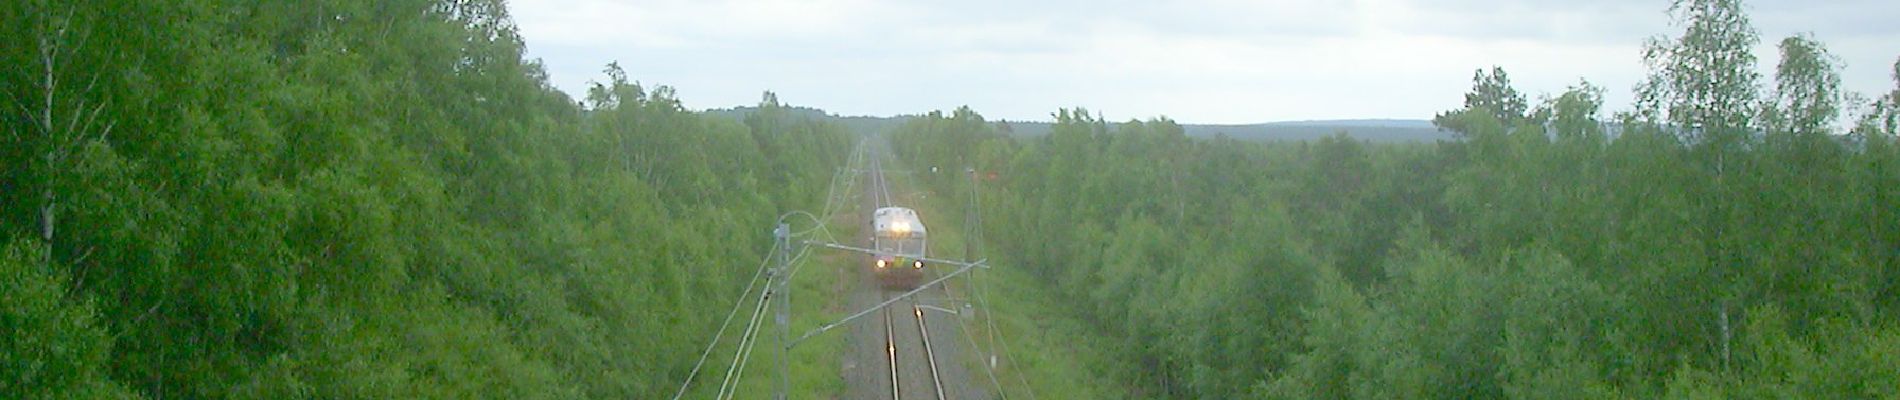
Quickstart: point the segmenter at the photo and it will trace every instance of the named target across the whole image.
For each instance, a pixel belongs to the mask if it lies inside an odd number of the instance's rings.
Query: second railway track
[[[944,400],[948,398],[942,382],[935,354],[930,341],[928,324],[921,308],[913,301],[904,306],[911,311],[905,314],[897,308],[900,304],[894,304],[883,310],[885,332],[885,347],[890,375],[890,395],[892,399],[913,398],[917,396],[905,397],[906,388],[913,390],[928,390],[927,397],[939,400]],[[907,376],[898,354],[907,342],[921,347],[921,356],[918,360],[910,362],[920,362],[928,372],[928,376]],[[898,326],[915,326],[918,339],[914,343],[900,337]],[[908,315],[916,324],[899,323],[900,315]],[[913,389],[905,385],[917,385]],[[914,381],[922,377],[923,381]],[[884,296],[888,300],[889,294]]]

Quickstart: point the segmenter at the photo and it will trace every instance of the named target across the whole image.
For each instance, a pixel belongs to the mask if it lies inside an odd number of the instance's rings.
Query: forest
[[[659,398],[684,380],[709,332],[770,246],[774,215],[821,205],[826,182],[848,156],[852,137],[835,124],[790,116],[770,93],[742,121],[685,110],[669,87],[644,87],[610,64],[581,100],[551,88],[539,63],[522,59],[523,44],[500,0],[144,1],[0,1],[0,92],[6,96],[0,127],[0,399],[117,398],[505,398]]]
[[[948,167],[924,180],[948,199],[979,195],[987,257],[1027,271],[1065,303],[1115,365],[1098,367],[1133,398],[1671,398],[1893,398],[1900,383],[1900,172],[1900,64],[1895,64],[1896,87],[1867,99],[1841,89],[1838,64],[1813,37],[1781,39],[1773,76],[1757,76],[1752,48],[1760,41],[1740,2],[1680,1],[1670,12],[1683,32],[1648,43],[1642,56],[1652,70],[1637,91],[1636,110],[1604,115],[1604,89],[1583,80],[1556,96],[1533,100],[1516,90],[1501,67],[1478,70],[1461,108],[1440,113],[1433,122],[1459,139],[1427,144],[1371,144],[1340,134],[1307,143],[1188,138],[1180,123],[1164,118],[1112,123],[1081,108],[1058,110],[1050,134],[1024,140],[968,108],[930,113],[894,131],[895,149],[914,164]]]
[[[852,128],[765,94],[742,114],[688,110],[671,87],[643,84],[611,63],[579,99],[555,89],[541,63],[528,57],[503,0],[16,0],[0,4],[0,399],[127,398],[665,398],[678,388],[770,243],[774,215],[825,207],[827,184],[852,155]],[[1584,80],[1559,94],[1534,98],[1516,90],[1503,68],[1478,69],[1462,105],[1433,121],[1457,139],[1425,143],[1365,142],[1342,133],[1307,142],[1195,138],[1166,116],[1116,123],[1082,108],[1059,109],[1046,135],[1017,135],[967,107],[908,119],[887,134],[899,157],[923,185],[941,199],[971,199],[980,217],[981,255],[998,268],[1021,269],[1062,312],[1040,318],[1076,321],[1104,363],[1090,368],[1131,398],[1893,398],[1900,385],[1900,103],[1900,62],[1894,86],[1863,97],[1841,88],[1840,63],[1810,35],[1779,39],[1771,77],[1756,73],[1758,35],[1737,0],[1683,0],[1669,10],[1681,30],[1644,45],[1648,70],[1632,111],[1607,113],[1603,88]]]

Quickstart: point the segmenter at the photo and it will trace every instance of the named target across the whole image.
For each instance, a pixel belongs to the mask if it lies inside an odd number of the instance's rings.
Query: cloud
[[[564,44],[597,44],[618,42],[632,35],[636,46],[655,45],[666,47],[681,43],[650,43],[640,40],[649,37],[669,37],[695,44],[704,44],[711,41],[771,37],[802,37],[850,32],[852,23],[861,22],[886,10],[882,3],[863,0],[758,0],[686,1],[675,0],[631,2],[606,0],[524,0],[513,3],[516,19],[525,29],[547,33],[543,39]]]
[[[1665,13],[1667,2],[1626,0],[1409,1],[1401,0],[1302,1],[1195,0],[1178,2],[973,0],[957,2],[841,0],[750,0],[702,1],[527,0],[512,4],[531,56],[544,59],[556,86],[575,94],[608,62],[618,60],[636,80],[676,86],[688,107],[711,108],[755,103],[761,91],[772,90],[788,101],[847,114],[892,115],[969,105],[993,118],[1044,119],[1058,107],[1086,106],[1117,118],[1165,115],[1187,122],[1238,123],[1288,119],[1389,117],[1422,118],[1458,106],[1473,68],[1503,65],[1525,93],[1557,93],[1583,77],[1609,89],[1610,109],[1627,107],[1628,91],[1644,74],[1638,52],[1644,37],[1676,34]],[[1875,23],[1897,6],[1878,2],[1849,0],[1850,7],[1775,1],[1751,8],[1765,41],[1758,53],[1765,71],[1772,71],[1773,42],[1802,26],[1811,30],[1848,63],[1847,86],[1881,88],[1900,36],[1891,25]]]
[[[1667,20],[1661,11],[1664,7],[1652,1],[1560,1],[1542,0],[1520,1],[1461,1],[1423,2],[1395,1],[1379,1],[1371,8],[1382,26],[1396,32],[1454,37],[1477,41],[1536,41],[1555,44],[1574,44],[1597,45],[1612,43],[1627,43]]]

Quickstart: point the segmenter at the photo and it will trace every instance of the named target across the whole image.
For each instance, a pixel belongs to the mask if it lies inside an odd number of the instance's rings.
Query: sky
[[[1377,0],[1299,1],[1263,0],[1100,1],[642,0],[512,0],[509,7],[532,58],[542,60],[553,85],[578,99],[611,61],[644,86],[672,86],[687,108],[708,109],[757,104],[768,89],[786,104],[820,108],[835,114],[886,116],[970,107],[989,119],[1046,120],[1060,108],[1083,107],[1116,121],[1164,116],[1185,123],[1229,124],[1326,119],[1423,119],[1460,106],[1474,70],[1499,65],[1531,100],[1559,94],[1584,79],[1607,90],[1605,111],[1629,110],[1634,86],[1648,73],[1640,55],[1646,38],[1679,36],[1682,30],[1667,17],[1668,0]],[[1773,45],[1788,36],[1806,32],[1827,45],[1842,65],[1843,88],[1872,95],[1894,89],[1893,66],[1900,53],[1900,2],[1888,0],[1755,1],[1745,6],[1763,41],[1754,51],[1767,86],[1779,53]]]

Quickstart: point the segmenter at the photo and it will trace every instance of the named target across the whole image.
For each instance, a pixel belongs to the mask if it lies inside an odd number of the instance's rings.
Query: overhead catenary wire
[[[793,258],[791,270],[787,275],[785,279],[791,279],[796,276],[804,264],[799,262],[804,257],[810,252],[810,247],[803,247],[797,255]]]
[[[992,354],[996,353],[1000,344],[1000,351],[1011,365],[1019,365],[1008,345],[997,332],[992,311],[986,297],[988,279],[976,279],[973,273],[971,279],[966,281],[976,298],[984,318],[984,324],[990,340]],[[880,159],[871,161],[876,164],[873,168],[874,195],[879,197],[880,206],[890,200],[889,187],[882,170]],[[1007,398],[1000,383],[995,374],[993,364],[985,362],[985,371],[997,391],[997,396]],[[1016,377],[1031,400],[1038,398],[1020,368],[1015,368]],[[971,237],[966,238],[965,247],[982,240],[980,223],[971,223]],[[976,184],[973,174],[971,183],[972,197],[970,207],[971,217],[980,212],[975,194]],[[979,348],[973,336],[964,328],[963,335],[973,348]],[[817,332],[806,334],[807,338]],[[960,322],[958,326],[968,326]],[[825,330],[822,326],[819,331]]]
[[[1008,349],[1006,343],[1000,342],[1001,336],[997,332],[993,314],[993,310],[987,300],[987,283],[990,277],[986,271],[980,278],[973,275],[973,292],[983,315],[991,346],[992,356],[998,349],[998,344],[1002,344],[1001,353],[1010,361],[1011,365],[1018,365]],[[1022,383],[1026,392],[1030,393],[1030,398],[1034,400],[1035,396],[1021,372],[1020,368],[1016,368],[1017,376]],[[993,375],[994,364],[985,362],[985,366],[992,370]]]
[[[742,335],[739,347],[722,383],[717,399],[729,398],[732,392],[736,392],[736,386],[743,374],[744,366],[748,361],[752,349],[757,343],[756,339],[764,309],[768,304],[770,290],[762,291],[757,306],[750,319],[746,332]]]
[[[714,398],[725,399],[735,396],[740,382],[744,375],[744,366],[749,363],[751,353],[758,343],[757,334],[762,331],[765,310],[772,298],[772,292],[768,289],[761,292],[756,308],[748,323],[747,331],[743,336],[733,363],[728,367],[727,378],[722,383],[720,395]],[[809,248],[805,248],[787,263],[799,266],[809,252]],[[789,279],[790,273],[786,276],[777,279]]]
[[[820,215],[800,210],[788,212],[779,217],[779,223],[784,224],[787,217],[799,215],[814,222],[812,227],[788,233],[794,236],[804,236],[816,233],[825,237],[828,242],[835,241],[825,222],[846,209],[840,205],[850,196],[856,179],[838,179],[848,175],[871,174],[872,195],[880,206],[890,203],[893,199],[890,193],[890,185],[881,169],[881,160],[860,151],[845,165],[850,172],[841,171],[835,175],[829,185],[824,208]],[[768,287],[758,295],[754,311],[748,319],[747,327],[742,335],[737,350],[719,389],[716,399],[728,399],[736,396],[753,352],[759,340],[758,333],[762,331],[763,311],[778,294]],[[1007,342],[1000,338],[986,298],[986,284],[969,282],[983,311],[993,353],[1000,344],[1001,352],[1012,365],[1018,364]],[[679,399],[689,387],[712,350],[718,344],[743,302],[736,303],[718,332],[674,398]],[[789,282],[803,266],[802,262],[810,252],[810,247],[803,247],[787,263],[789,269],[785,274],[773,273],[768,282]],[[784,256],[783,250],[776,247],[761,264],[759,271],[749,283],[742,296],[748,296],[759,280],[772,256]],[[785,344],[787,348],[843,322],[856,318],[860,313],[829,325],[823,326]],[[951,276],[944,276],[885,302],[889,303],[922,291],[930,286],[945,283]],[[991,363],[986,363],[986,374],[1000,397],[1007,398]],[[1037,397],[1021,370],[1016,370],[1017,379],[1032,400]],[[973,263],[953,262],[965,266],[949,275],[956,275],[982,265],[985,261],[977,261]],[[967,329],[961,329],[962,334],[974,349],[979,347],[975,338]],[[838,191],[839,180],[844,181],[847,189],[841,196]],[[871,168],[848,168],[857,163],[869,163]],[[811,244],[816,242],[807,240],[802,243]],[[958,322],[964,326],[975,324]],[[885,303],[872,309],[880,309]],[[921,318],[919,324],[922,331]]]
[[[814,225],[810,228],[794,232],[790,236],[805,236],[814,232],[820,233],[828,241],[836,241],[835,237],[829,230],[826,222],[846,208],[841,206],[845,203],[844,198],[849,196],[855,186],[856,179],[841,179],[847,175],[847,171],[856,171],[856,165],[862,162],[863,142],[861,141],[854,151],[852,159],[847,161],[846,165],[834,174],[828,185],[825,207],[820,213],[816,215],[800,210],[788,212],[787,216],[795,214],[802,215],[812,220]],[[846,190],[841,191],[837,189],[841,181],[844,185]],[[784,222],[782,216],[779,222]]]
[[[814,227],[792,233],[794,237],[806,235],[815,231],[822,234],[823,238],[828,242],[836,242],[837,240],[827,228],[827,221],[838,213],[843,211],[845,207],[834,207],[834,205],[842,205],[844,197],[850,193],[856,179],[833,179],[831,188],[828,192],[848,194],[835,197],[828,194],[825,211],[822,218],[803,211],[795,211],[786,215],[798,214],[806,216],[813,221]],[[796,260],[801,259],[809,252],[809,247],[804,247],[794,259],[792,268],[786,279],[794,278],[804,265]],[[846,169],[850,169],[852,165],[860,161],[863,144],[858,145],[859,151],[854,153],[854,159],[847,162]],[[835,190],[836,186],[839,181],[844,182],[847,188],[841,192]]]
[[[842,202],[834,203],[833,199],[839,199],[850,194],[855,186],[856,179],[842,179],[847,175],[847,171],[855,172],[863,159],[865,142],[869,139],[860,140],[858,145],[854,146],[854,151],[851,159],[847,161],[846,165],[834,174],[828,188],[826,207],[821,214],[829,219],[834,213],[843,211]],[[844,182],[846,188],[842,191],[838,191],[837,186],[840,181]]]
[[[838,206],[842,203],[833,201],[849,194],[854,185],[855,179],[846,179],[845,175],[854,175],[846,171],[855,171],[862,158],[863,148],[863,140],[855,147],[852,157],[843,167],[833,174],[828,186],[825,209],[820,213],[828,218],[844,208]],[[839,181],[844,181],[845,190],[841,191],[837,190]]]
[[[720,341],[738,311],[746,303],[744,299],[748,298],[764,273],[769,262],[778,252],[776,245],[761,261],[755,273],[750,280],[746,288],[735,302],[721,326],[700,356],[686,379],[676,393],[673,399],[677,400],[681,398],[694,380],[712,351]]]
[[[773,257],[778,255],[779,248],[775,246],[761,260],[754,274],[748,282],[746,289],[742,291],[713,337],[708,343],[672,399],[677,400],[682,398],[704,366],[711,353],[723,339],[723,335],[729,328],[737,313],[745,303],[744,299],[749,298]],[[829,183],[826,204],[825,219],[837,212],[842,211],[842,207],[834,207],[834,194],[838,193],[836,187],[843,170]],[[809,234],[815,229],[829,240],[833,237],[821,219],[803,211],[797,211],[813,219],[815,226],[795,235]],[[847,161],[847,169],[855,163],[862,162],[863,140],[855,150],[852,159]],[[756,320],[762,312],[765,293],[761,292],[759,301],[752,320]],[[842,179],[848,187],[844,193],[849,193],[854,179]],[[750,333],[741,338],[742,344],[749,341],[748,337],[754,335]],[[803,258],[808,249],[795,257],[794,262]],[[749,331],[755,330],[750,321],[747,326]],[[722,394],[726,384],[722,383]]]
[[[1024,392],[1028,393],[1031,400],[1038,400],[1035,391],[1028,382],[1024,373],[1008,345],[1005,335],[999,335],[993,316],[993,311],[987,300],[987,284],[989,277],[986,271],[981,278],[972,276],[973,280],[978,281],[973,289],[980,304],[992,345],[993,352],[1000,343],[1001,351],[1010,364],[1023,388]],[[972,232],[976,238],[971,242],[980,244],[983,239],[981,223],[981,202],[977,195],[978,185],[974,175],[976,171],[972,168],[972,181],[971,185],[972,201],[970,206],[977,221],[976,226],[971,228]]]
[[[994,365],[986,362],[984,365],[986,374],[991,382],[996,391],[996,395],[1001,399],[1006,400],[1008,398],[994,372]],[[957,329],[967,341],[972,349],[982,349],[968,329],[970,323],[963,321],[959,319],[958,324],[961,329]],[[994,354],[994,346],[992,344],[991,353]],[[986,318],[989,311],[985,310]]]
[[[965,282],[976,299],[984,320],[985,329],[988,339],[991,360],[983,363],[986,373],[998,391],[998,396],[1006,398],[994,372],[995,364],[993,359],[998,351],[998,337],[992,310],[986,296],[989,279],[987,271],[973,271]],[[970,195],[966,221],[966,231],[968,235],[965,239],[966,258],[977,258],[982,256],[971,250],[980,248],[983,243],[981,220],[981,204],[978,193],[979,183],[976,177],[977,169],[973,166],[966,171],[970,176],[969,187]],[[1030,398],[1034,398],[1033,389],[1029,388],[1026,380],[1017,368],[1019,381],[1023,382],[1024,390],[1030,392]],[[965,330],[963,335],[971,342],[972,348],[980,348],[971,334]],[[1005,354],[1010,359],[1011,365],[1016,365],[1013,357]],[[984,275],[978,277],[979,272]]]
[[[981,310],[990,340],[992,354],[1001,352],[1010,365],[1020,365],[1003,335],[998,333],[991,308],[987,300],[987,279],[979,279],[973,275],[965,282],[971,285],[970,291],[974,294]],[[969,206],[972,220],[980,221],[980,203],[976,197],[977,184],[972,174],[971,189],[972,198]],[[1030,386],[1024,373],[1020,368],[1012,368],[1019,382],[1031,400],[1037,399],[1034,389]],[[969,230],[972,237],[967,237],[965,246],[972,246],[983,241],[980,222],[974,222]],[[875,177],[886,198],[888,198],[888,188],[881,170],[875,173]],[[998,389],[998,396],[1002,396],[1001,384],[995,380],[993,364],[984,363],[993,383]],[[965,336],[972,342],[972,346],[976,347],[974,338],[965,331]],[[976,258],[988,259],[977,255],[969,255]],[[969,173],[975,174],[973,167]],[[1000,345],[1001,349],[996,349]]]
[[[800,215],[804,216],[813,221],[814,226],[804,230],[792,232],[790,236],[803,236],[815,232],[822,232],[827,237],[831,236],[823,221],[818,216],[802,210],[795,210],[786,213],[777,221],[785,224],[785,217]]]

